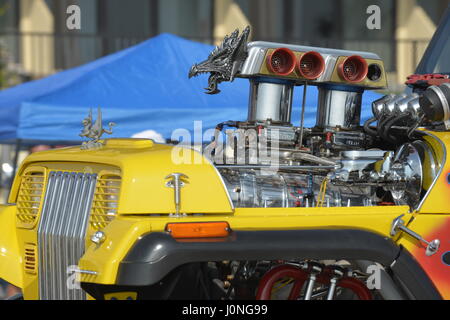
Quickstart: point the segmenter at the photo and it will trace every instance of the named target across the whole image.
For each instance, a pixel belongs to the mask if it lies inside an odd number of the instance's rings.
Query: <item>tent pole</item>
[[[17,170],[18,164],[18,160],[22,142],[22,140],[17,138],[15,148],[15,153],[13,163],[13,168],[11,180],[10,185],[10,190],[11,190]]]

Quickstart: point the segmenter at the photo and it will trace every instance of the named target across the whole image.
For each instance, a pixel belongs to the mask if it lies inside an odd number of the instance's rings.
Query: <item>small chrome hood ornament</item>
[[[92,112],[91,108],[89,114],[82,122],[83,126],[82,132],[78,135],[81,137],[85,137],[91,140],[85,141],[82,144],[81,149],[93,149],[101,147],[103,144],[99,141],[101,137],[104,133],[112,134],[112,127],[115,126],[115,123],[111,122],[108,124],[109,130],[103,128],[101,108],[99,106],[98,110],[98,114],[95,123],[93,123]]]
[[[181,188],[185,186],[185,184],[186,184],[190,183],[188,181],[189,177],[185,174],[176,172],[177,173],[172,173],[166,176],[165,179],[167,180],[165,184],[166,187],[169,187],[174,189],[174,196],[175,212],[175,216],[179,216],[180,214],[181,202]]]

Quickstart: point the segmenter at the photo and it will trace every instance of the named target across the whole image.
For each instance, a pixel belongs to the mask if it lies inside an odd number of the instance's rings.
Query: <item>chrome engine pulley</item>
[[[409,143],[404,143],[396,152],[394,158],[394,163],[391,168],[393,174],[399,181],[404,183],[404,188],[390,188],[393,198],[397,205],[408,205],[412,207],[416,207],[420,201],[420,195],[422,190],[423,180],[423,168],[421,156],[416,146],[419,147],[423,146],[419,144]]]

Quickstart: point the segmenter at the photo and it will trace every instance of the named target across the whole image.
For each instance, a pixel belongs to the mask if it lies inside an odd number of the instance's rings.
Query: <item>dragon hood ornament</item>
[[[102,147],[102,143],[98,141],[104,133],[112,134],[112,128],[116,124],[112,122],[109,123],[109,130],[103,128],[102,119],[102,115],[101,110],[102,109],[98,108],[98,114],[95,123],[93,123],[92,112],[91,108],[89,114],[82,122],[83,126],[82,132],[78,135],[81,137],[85,137],[91,140],[87,141],[84,141],[80,149],[92,149]]]
[[[193,65],[189,72],[189,78],[196,76],[203,73],[210,73],[208,81],[208,87],[205,89],[207,94],[214,94],[219,93],[218,84],[224,81],[233,81],[235,76],[239,71],[248,55],[247,48],[247,41],[250,31],[249,25],[244,30],[240,36],[237,28],[230,36],[226,36],[221,44],[214,49],[205,61]]]

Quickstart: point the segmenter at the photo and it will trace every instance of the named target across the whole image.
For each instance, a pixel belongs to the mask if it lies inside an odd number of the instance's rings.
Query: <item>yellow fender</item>
[[[18,287],[23,288],[22,258],[20,252],[17,236],[15,216],[16,212],[16,207],[11,205],[0,205],[0,278]]]

